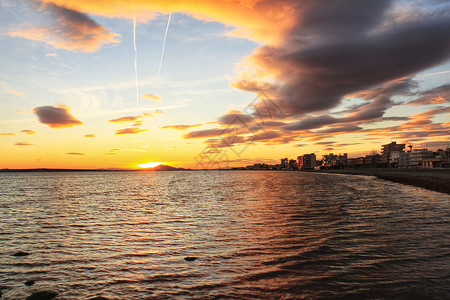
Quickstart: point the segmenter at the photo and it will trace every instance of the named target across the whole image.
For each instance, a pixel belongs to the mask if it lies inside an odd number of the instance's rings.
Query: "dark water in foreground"
[[[34,291],[50,289],[59,292],[58,299],[88,299],[95,296],[103,296],[112,299],[160,299],[183,298],[209,299],[213,298],[238,299],[258,298],[271,299],[362,298],[367,299],[448,299],[450,292],[450,199],[448,195],[360,176],[290,172],[251,171],[199,172],[152,172],[18,173],[0,173],[0,284],[3,288],[3,299],[23,299]],[[31,252],[30,256],[12,257],[16,251]],[[183,259],[187,256],[197,256],[197,261],[189,262]],[[33,286],[27,287],[24,282],[30,279],[37,280]]]

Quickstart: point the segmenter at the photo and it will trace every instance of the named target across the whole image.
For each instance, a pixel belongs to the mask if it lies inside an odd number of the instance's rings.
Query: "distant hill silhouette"
[[[191,169],[179,168],[174,167],[167,165],[162,165],[162,164],[153,168],[149,168],[145,170],[154,171],[182,171],[189,170]]]

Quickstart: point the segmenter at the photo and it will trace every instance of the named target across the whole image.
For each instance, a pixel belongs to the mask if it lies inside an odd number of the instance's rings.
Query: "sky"
[[[242,166],[259,162],[276,163],[282,157],[294,158],[305,153],[346,153],[353,157],[379,152],[382,145],[392,141],[434,150],[450,146],[450,2],[443,0],[377,0],[294,0],[213,0],[209,1],[89,0],[0,0],[0,168],[129,168],[150,167],[161,163],[188,168],[210,168]]]

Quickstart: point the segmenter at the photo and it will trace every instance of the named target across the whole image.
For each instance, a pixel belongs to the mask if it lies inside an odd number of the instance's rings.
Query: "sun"
[[[155,167],[159,165],[164,165],[167,163],[161,162],[150,162],[146,163],[137,165],[141,168],[151,168]]]

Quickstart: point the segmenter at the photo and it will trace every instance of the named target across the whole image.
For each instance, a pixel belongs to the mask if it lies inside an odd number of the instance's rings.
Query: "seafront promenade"
[[[450,169],[399,169],[377,168],[368,168],[366,169],[335,169],[315,171],[315,172],[359,175],[374,176],[381,179],[419,187],[443,193],[450,194]]]

